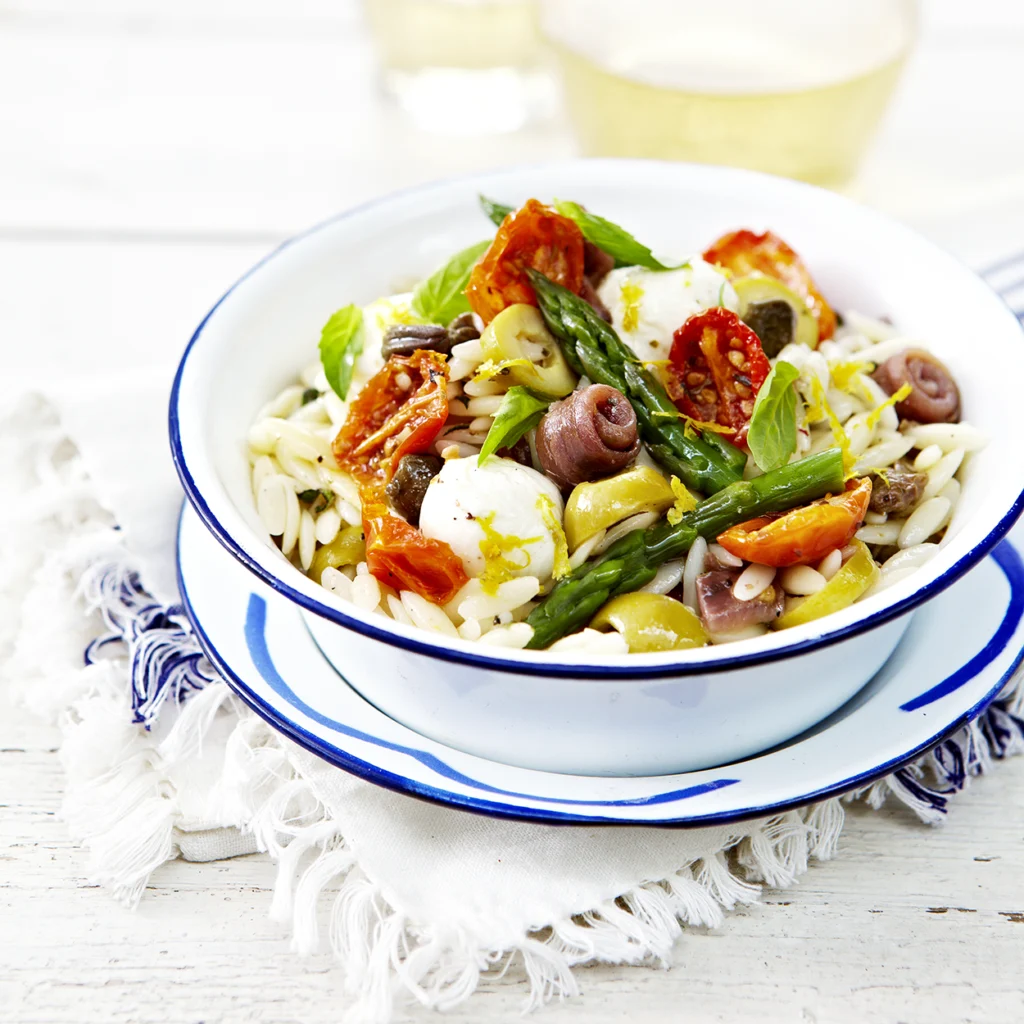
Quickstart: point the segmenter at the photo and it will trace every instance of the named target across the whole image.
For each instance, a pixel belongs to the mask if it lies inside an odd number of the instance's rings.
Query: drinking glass
[[[539,0],[365,0],[368,21],[377,51],[384,86],[422,128],[448,135],[490,134],[516,130],[532,118],[548,112],[555,92],[536,23]]]
[[[541,28],[559,60],[569,111],[581,145],[588,154],[661,158],[741,166],[834,186],[851,177],[892,95],[917,31],[916,0],[732,0],[727,4],[695,0],[545,0]]]

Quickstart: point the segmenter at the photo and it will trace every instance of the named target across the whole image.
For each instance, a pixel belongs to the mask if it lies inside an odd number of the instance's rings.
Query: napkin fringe
[[[173,856],[173,832],[176,816],[174,794],[170,792],[155,740],[126,713],[126,689],[131,687],[123,659],[114,656],[112,650],[83,659],[79,648],[79,665],[53,657],[54,615],[77,607],[79,622],[90,612],[71,582],[82,566],[97,557],[107,567],[120,540],[107,529],[74,538],[50,555],[39,570],[23,609],[23,628],[9,669],[26,702],[60,725],[63,739],[60,754],[67,781],[61,809],[70,833],[90,851],[90,880],[109,889],[116,899],[131,906],[137,904],[153,870]]]
[[[303,954],[317,951],[322,930],[316,914],[323,900],[333,896],[326,929],[329,946],[343,970],[344,989],[354,1000],[343,1019],[349,1024],[378,1024],[391,1018],[396,994],[401,993],[428,1008],[443,1011],[462,1003],[499,964],[521,963],[530,987],[522,1009],[530,1011],[554,999],[563,1000],[580,994],[573,967],[596,962],[669,966],[683,926],[718,927],[726,911],[758,901],[763,884],[782,889],[795,883],[813,857],[826,858],[834,852],[844,817],[840,803],[836,799],[799,811],[793,811],[751,824],[749,833],[736,836],[724,850],[682,868],[666,878],[638,885],[584,913],[569,917],[499,948],[465,930],[441,930],[416,922],[389,906],[380,889],[361,873],[338,825],[328,817],[297,831],[280,853],[273,916],[292,925],[294,950]]]
[[[219,679],[192,633],[181,605],[162,606],[146,592],[136,571],[125,557],[109,562],[94,562],[83,571],[79,587],[87,612],[98,611],[108,629],[87,645],[84,656],[88,665],[101,656],[109,644],[122,644],[127,650],[133,720],[149,729],[167,699],[180,705],[190,694]]]
[[[908,807],[924,822],[935,825],[944,820],[951,797],[964,791],[973,779],[991,769],[994,762],[1024,753],[1024,671],[1018,669],[989,708],[967,725],[958,730],[913,763],[870,785],[853,790],[844,797],[844,801],[864,800],[872,809],[879,810],[891,796]]]

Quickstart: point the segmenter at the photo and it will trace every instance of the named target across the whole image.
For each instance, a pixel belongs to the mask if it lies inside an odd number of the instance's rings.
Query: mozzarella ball
[[[491,456],[481,466],[478,456],[447,460],[427,489],[420,513],[420,529],[427,537],[447,542],[461,560],[468,576],[479,577],[486,571],[487,561],[484,551],[493,549],[495,539],[500,540],[502,557],[514,576],[535,576],[542,580],[552,577],[555,556],[555,539],[549,524],[552,510],[559,525],[562,521],[563,501],[557,486],[542,474],[508,459]]]
[[[674,333],[693,315],[709,308],[723,306],[735,312],[739,310],[739,301],[735,291],[725,276],[702,259],[694,257],[682,268],[669,271],[654,271],[635,266],[613,270],[606,277],[598,290],[598,295],[612,315],[613,325],[621,338],[644,362],[668,359]]]

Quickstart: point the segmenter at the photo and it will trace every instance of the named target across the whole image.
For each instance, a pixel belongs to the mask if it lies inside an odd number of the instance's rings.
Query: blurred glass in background
[[[375,42],[384,87],[423,129],[446,135],[482,135],[515,131],[534,119],[550,114],[555,101],[555,89],[539,35],[537,17],[540,0],[365,0],[369,25]]]
[[[914,0],[731,0],[728,4],[694,0],[543,0],[541,27],[559,59],[569,111],[583,150],[590,155],[649,157],[741,166],[834,186],[851,177],[888,103],[916,34],[917,6]]]
[[[746,167],[836,187],[851,178],[888,104],[917,32],[917,0],[732,0],[727,4],[696,0],[364,0],[384,85],[420,128],[444,135],[483,135],[514,131],[551,112],[555,94],[550,68],[555,57],[570,120],[584,154],[669,159]]]

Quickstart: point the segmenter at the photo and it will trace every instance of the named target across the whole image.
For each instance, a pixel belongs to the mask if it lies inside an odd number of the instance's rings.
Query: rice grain
[[[945,521],[951,509],[951,505],[947,498],[940,497],[932,497],[920,503],[906,520],[900,532],[897,543],[900,550],[918,546],[933,536]]]
[[[705,538],[698,536],[687,554],[685,561],[683,580],[683,603],[696,612],[698,607],[696,583],[697,577],[705,572],[708,552],[708,544]]]

